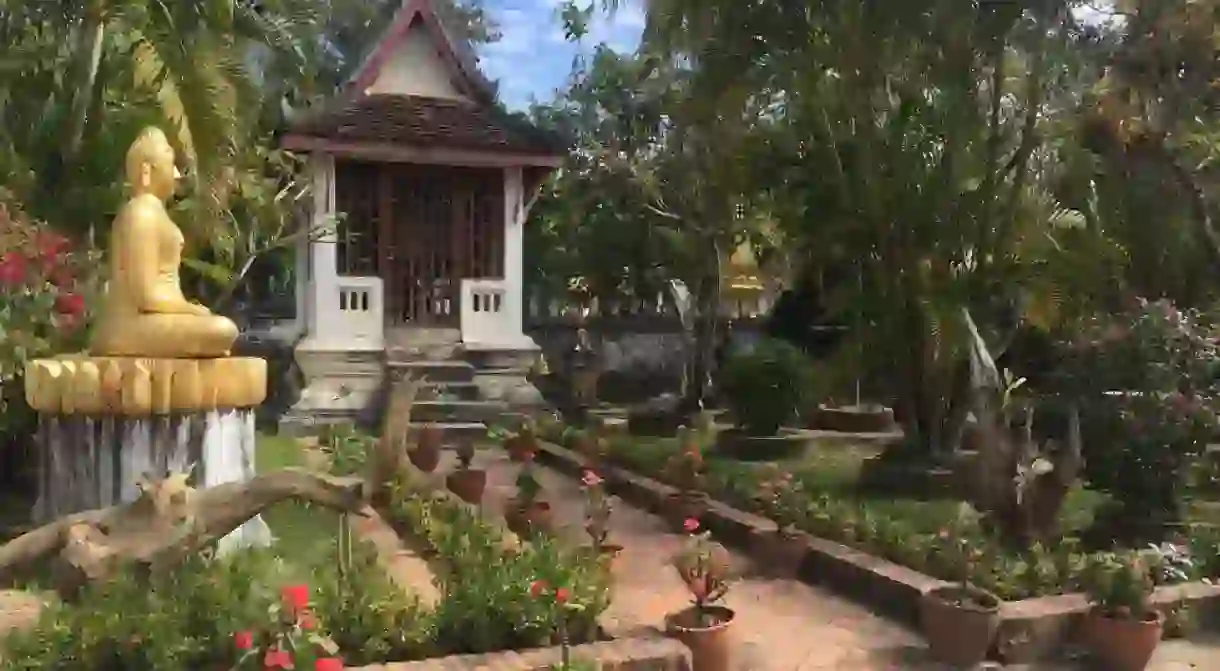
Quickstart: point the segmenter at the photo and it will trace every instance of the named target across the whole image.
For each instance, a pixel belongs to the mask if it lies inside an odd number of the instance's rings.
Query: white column
[[[504,337],[514,340],[524,339],[523,328],[523,236],[524,214],[523,176],[521,167],[505,168],[504,187],[505,224],[504,247],[504,277],[506,293],[505,327],[508,331]]]
[[[310,158],[310,172],[312,177],[313,201],[311,225],[315,232],[309,246],[311,273],[309,280],[307,315],[308,319],[308,337],[323,341],[328,340],[336,320],[327,318],[337,312],[337,305],[332,305],[336,300],[337,269],[336,256],[337,236],[333,228],[320,235],[315,231],[333,223],[335,211],[335,170],[333,156],[325,154],[312,154]]]
[[[310,277],[310,262],[311,246],[308,237],[303,237],[297,241],[294,249],[295,301],[294,332],[298,335],[307,329],[310,322],[309,312],[311,302],[308,295],[311,286]],[[307,226],[312,226],[312,213],[307,221],[303,223]]]

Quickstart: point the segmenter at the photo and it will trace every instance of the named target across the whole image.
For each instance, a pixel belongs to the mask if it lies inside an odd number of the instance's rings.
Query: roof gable
[[[454,41],[436,11],[433,0],[405,0],[388,27],[365,60],[350,78],[346,87],[349,94],[361,95],[374,84],[414,30],[424,29],[429,36],[451,80],[458,92],[478,102],[487,103],[494,101],[494,86],[477,69],[474,54],[467,44]]]

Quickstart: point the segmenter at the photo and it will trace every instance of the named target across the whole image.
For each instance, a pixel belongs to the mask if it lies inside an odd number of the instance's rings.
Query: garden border
[[[571,647],[571,659],[593,661],[601,671],[691,671],[690,651],[678,641],[657,635],[626,638],[580,645]],[[548,671],[562,661],[560,645],[546,648],[467,655],[455,655],[408,662],[398,662],[354,667],[351,671]],[[374,507],[366,506],[358,517],[353,515],[351,529],[354,538],[369,545],[391,580],[402,588],[417,589],[401,581],[417,575],[422,568],[435,575],[431,567]],[[434,482],[425,473],[422,479],[428,496],[445,498],[450,502],[464,506],[497,528],[502,534],[509,533],[499,517],[487,514],[482,507],[467,503],[445,489],[434,487]]]
[[[918,626],[919,601],[924,592],[949,583],[901,565],[842,544],[811,536],[799,576],[802,581],[825,587],[909,625]],[[1006,663],[1027,663],[1048,657],[1062,647],[1075,641],[1080,623],[1091,608],[1083,594],[1075,593],[1004,602],[1001,609],[1002,622],[991,656]],[[702,521],[718,538],[751,552],[756,534],[776,529],[773,521],[712,499]],[[668,497],[678,489],[618,466],[604,465],[599,470],[612,494],[660,514]],[[1163,611],[1182,604],[1220,612],[1220,585],[1194,582],[1156,588],[1151,603]],[[583,470],[593,465],[589,459],[553,443],[541,441],[539,456],[545,463],[570,476],[579,477]]]

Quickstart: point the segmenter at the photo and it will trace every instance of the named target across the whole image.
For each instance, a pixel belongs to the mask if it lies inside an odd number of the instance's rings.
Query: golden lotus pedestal
[[[139,497],[138,481],[146,477],[157,478],[191,469],[191,484],[197,488],[250,479],[255,475],[256,436],[253,410],[265,400],[267,367],[264,359],[235,357],[212,359],[158,359],[78,356],[30,361],[25,370],[25,399],[40,416],[36,444],[39,451],[38,497],[33,515],[40,524],[71,513],[129,502]],[[239,545],[266,545],[271,539],[267,525],[257,516],[220,541],[222,550]]]

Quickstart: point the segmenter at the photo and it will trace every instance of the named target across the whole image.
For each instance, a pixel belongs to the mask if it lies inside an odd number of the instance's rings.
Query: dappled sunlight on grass
[[[333,543],[337,536],[339,527],[339,515],[328,509],[291,500],[279,503],[267,510],[263,516],[276,538],[277,555],[287,559],[316,557],[320,552],[331,552]],[[257,471],[263,473],[287,467],[300,467],[304,465],[303,451],[293,438],[260,434],[258,438],[257,455]]]

